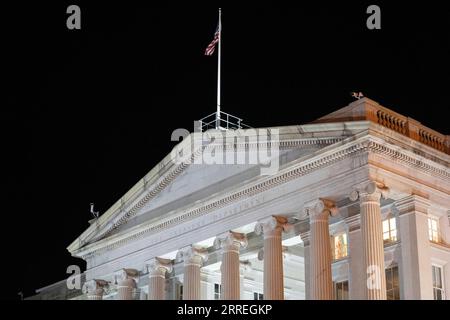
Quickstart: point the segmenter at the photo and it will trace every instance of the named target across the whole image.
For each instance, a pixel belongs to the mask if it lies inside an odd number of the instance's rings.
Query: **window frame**
[[[433,263],[432,264],[432,281],[433,295],[433,299],[436,300],[446,300],[445,283],[444,274],[444,270],[443,266]],[[441,288],[435,287],[435,281],[434,272],[435,268],[439,270],[440,274],[440,282]],[[440,291],[441,293],[441,299],[436,299],[436,291]]]
[[[386,287],[386,297],[390,296],[387,292],[392,291],[393,299],[387,299],[390,300],[400,300],[401,296],[400,289],[401,291],[400,278],[400,269],[398,265],[394,264],[395,265],[391,265],[386,268],[385,267]],[[394,285],[394,274],[393,270],[396,269],[398,286],[397,285],[398,295],[398,299],[396,299],[395,291],[396,287]],[[387,282],[388,276],[387,272],[391,272],[392,278],[392,287],[388,289],[388,280]]]
[[[337,261],[348,258],[349,256],[349,248],[348,233],[345,231],[341,232],[339,232],[331,236],[331,251],[332,259],[333,261]],[[336,238],[340,238],[338,237],[343,236],[345,237],[345,242],[344,246],[345,250],[345,255],[337,257],[337,253],[336,242]]]
[[[178,300],[183,300],[184,284],[178,284],[178,291],[177,289]]]
[[[427,217],[428,229],[428,237],[429,241],[435,243],[439,243],[441,242],[440,223],[440,218],[432,215],[428,215]],[[436,228],[436,230],[433,229],[433,222],[435,222]]]
[[[264,300],[264,296],[263,293],[257,292],[253,292],[253,300],[257,301],[260,300]]]
[[[222,287],[220,283],[214,283],[213,293],[214,295],[214,300],[221,300],[222,292]],[[218,291],[216,291],[216,288],[218,288]]]
[[[334,299],[337,300],[349,300],[350,298],[350,294],[349,296],[350,291],[349,284],[349,280],[347,279],[341,279],[343,280],[335,281],[333,282],[334,294]],[[346,283],[346,287],[347,289],[346,294],[346,298],[344,299],[338,299],[338,286],[341,285],[343,286],[339,289],[343,292],[346,292],[342,289],[344,288],[344,283]],[[342,292],[342,297],[344,297],[344,295]]]
[[[398,242],[398,233],[397,222],[397,218],[393,216],[390,216],[382,220],[382,224],[383,240],[384,245],[387,245]],[[387,222],[388,226],[388,230],[386,232],[384,228],[385,222]],[[389,238],[385,239],[385,238],[385,234],[387,234]],[[395,233],[395,238],[393,237],[393,233]]]

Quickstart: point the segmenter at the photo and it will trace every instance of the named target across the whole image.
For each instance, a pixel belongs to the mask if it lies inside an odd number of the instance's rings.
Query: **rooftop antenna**
[[[99,212],[98,211],[94,211],[94,203],[90,203],[90,212],[96,220],[99,216]]]

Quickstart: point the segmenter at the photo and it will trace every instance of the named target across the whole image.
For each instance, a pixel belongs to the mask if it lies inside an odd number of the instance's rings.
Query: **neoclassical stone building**
[[[367,98],[362,98],[309,124],[270,128],[278,133],[278,140],[269,142],[278,148],[279,169],[271,175],[262,175],[258,164],[215,164],[175,163],[171,155],[167,156],[114,205],[91,224],[68,248],[71,254],[87,262],[84,291],[70,297],[76,299],[420,299],[450,299],[450,137],[423,126],[420,122],[394,112]],[[246,150],[256,146],[254,142],[237,139],[232,143],[234,149]],[[201,145],[188,155],[191,160],[201,156],[209,146]],[[256,147],[267,146],[268,140],[257,140]],[[43,298],[50,287],[39,291]],[[237,137],[245,131],[238,130],[233,132]]]

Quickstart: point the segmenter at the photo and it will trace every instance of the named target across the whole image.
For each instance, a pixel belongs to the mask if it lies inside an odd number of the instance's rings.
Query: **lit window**
[[[214,300],[220,300],[221,294],[221,285],[216,283],[214,285]]]
[[[253,293],[254,299],[252,300],[264,300],[263,295],[262,293],[255,292]]]
[[[397,240],[396,218],[388,218],[383,221],[383,240],[385,244],[387,243],[396,242]]]
[[[334,283],[335,291],[335,299],[338,300],[348,300],[349,298],[349,285],[347,280],[343,281]]]
[[[348,246],[347,235],[346,233],[342,233],[332,237],[332,251],[333,259],[336,260],[344,258],[348,256]]]
[[[428,217],[428,221],[429,239],[430,241],[438,243],[440,241],[439,228],[439,221],[437,218],[433,217]]]
[[[434,300],[445,300],[444,288],[443,287],[442,268],[438,266],[433,265],[432,267],[432,271],[433,289]]]
[[[385,270],[386,278],[386,286],[387,300],[399,300],[400,298],[399,285],[399,275],[398,266],[393,266],[391,267],[390,267]]]

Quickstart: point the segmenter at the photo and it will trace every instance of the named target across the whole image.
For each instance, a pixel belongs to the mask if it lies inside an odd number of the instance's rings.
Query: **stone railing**
[[[450,154],[450,135],[444,135],[423,125],[419,122],[409,117],[404,116],[389,109],[368,98],[363,98],[352,103],[345,107],[323,117],[313,122],[313,123],[336,122],[368,120],[379,124],[426,145],[447,154]]]
[[[376,123],[400,133],[440,151],[450,154],[450,141],[449,136],[446,136],[423,125],[419,122],[411,118],[400,115],[388,109],[384,108],[376,111]]]

